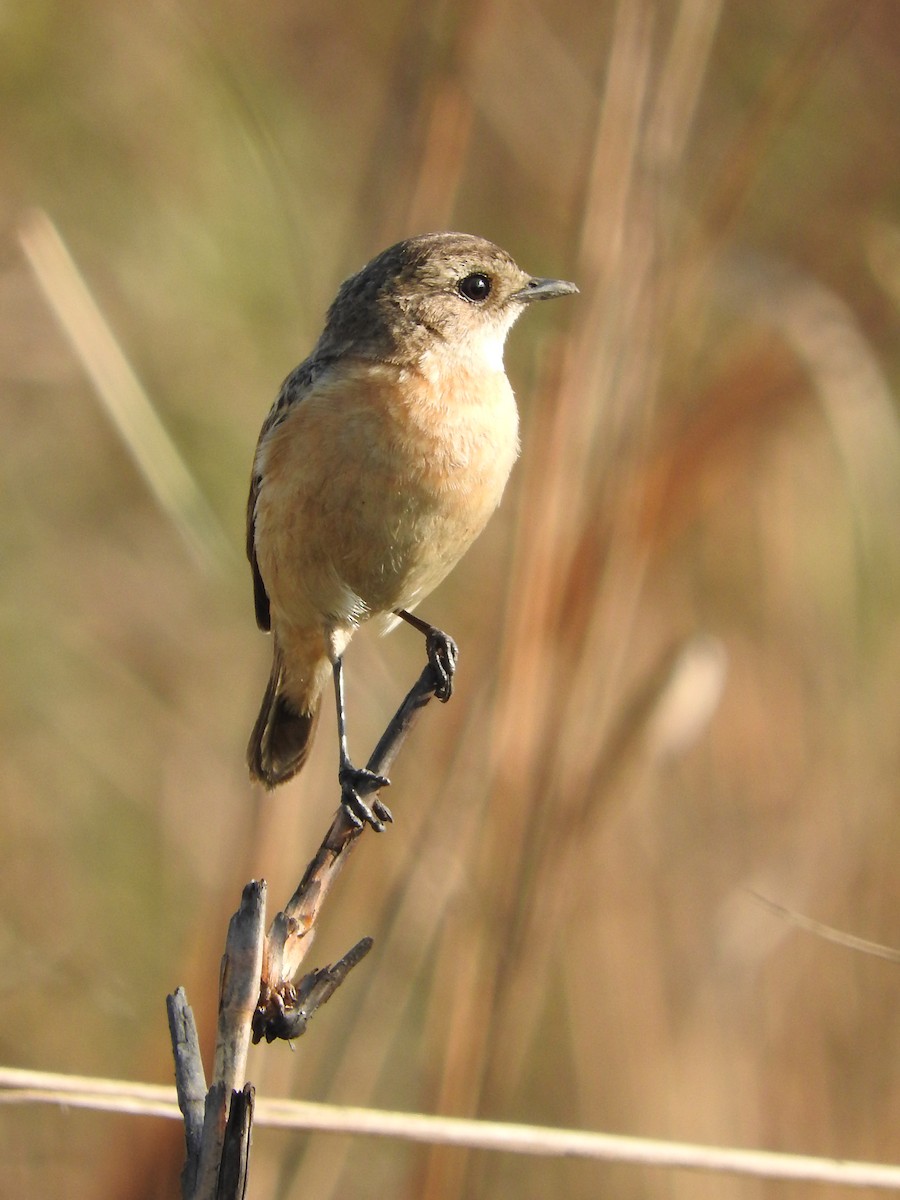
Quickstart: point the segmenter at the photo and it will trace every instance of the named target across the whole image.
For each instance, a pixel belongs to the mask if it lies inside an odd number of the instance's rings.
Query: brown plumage
[[[476,236],[448,233],[412,238],[385,251],[341,287],[313,353],[287,378],[260,434],[253,467],[247,517],[247,549],[253,573],[257,622],[274,636],[273,670],[247,750],[251,775],[271,788],[296,775],[308,755],[323,689],[332,672],[337,686],[343,801],[357,817],[381,828],[385,807],[364,800],[386,782],[353,767],[347,754],[340,686],[342,655],[358,625],[371,619],[384,631],[403,617],[445,577],[479,533],[498,504],[518,450],[518,413],[501,357],[507,332],[528,301],[575,291],[574,284],[530,278],[499,248]],[[429,656],[450,689],[456,647],[435,629],[429,631]]]

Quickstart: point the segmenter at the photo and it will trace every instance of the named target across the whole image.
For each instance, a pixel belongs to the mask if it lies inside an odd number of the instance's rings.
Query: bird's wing
[[[256,618],[258,627],[265,632],[269,632],[271,628],[270,602],[259,570],[255,544],[255,515],[256,503],[261,483],[261,478],[254,469],[251,480],[247,509],[247,554],[251,567]]]
[[[258,627],[265,632],[271,631],[271,618],[269,597],[259,570],[255,540],[255,521],[257,501],[264,478],[261,465],[260,448],[275,428],[279,426],[297,403],[307,395],[313,384],[330,365],[331,358],[314,355],[304,361],[286,378],[276,399],[262,426],[254,456],[247,507],[246,528],[246,550],[252,573],[255,611]]]

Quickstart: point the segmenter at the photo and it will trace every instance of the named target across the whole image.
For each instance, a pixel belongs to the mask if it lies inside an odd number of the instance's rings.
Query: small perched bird
[[[504,341],[513,323],[530,302],[577,292],[573,283],[529,276],[499,247],[481,238],[459,233],[437,233],[411,238],[388,248],[342,285],[311,355],[288,376],[261,430],[253,464],[247,514],[247,551],[252,569],[257,623],[274,635],[272,672],[247,749],[250,774],[270,789],[296,775],[308,755],[324,688],[332,674],[336,694],[342,802],[354,822],[382,830],[391,813],[374,794],[389,781],[351,763],[347,744],[343,689],[343,654],[359,624],[371,620],[384,632],[401,618],[425,634],[428,657],[438,678],[437,698],[449,699],[457,654],[454,641],[410,611],[440,583],[480,533],[499,502],[518,451],[518,413],[503,363]]]

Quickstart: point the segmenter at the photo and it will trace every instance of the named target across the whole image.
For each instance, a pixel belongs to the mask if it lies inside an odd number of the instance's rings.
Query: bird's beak
[[[561,280],[545,278],[531,278],[525,286],[512,294],[511,299],[526,303],[536,300],[541,300],[565,295],[578,293],[579,288],[573,283]]]

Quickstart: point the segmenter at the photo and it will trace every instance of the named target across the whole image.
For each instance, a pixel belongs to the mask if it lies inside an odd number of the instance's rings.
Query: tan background
[[[900,9],[893,0],[835,4],[697,0],[227,3],[14,0],[0,11],[0,723],[0,1062],[165,1083],[171,1079],[163,997],[179,982],[207,1020],[227,918],[251,872],[267,876],[275,904],[287,897],[336,804],[330,721],[301,780],[267,801],[251,793],[241,756],[267,671],[268,643],[255,629],[241,522],[256,431],[282,378],[309,349],[339,280],[398,236],[457,227],[498,240],[531,272],[577,279],[583,295],[531,314],[512,335],[507,362],[522,405],[524,453],[499,516],[426,610],[463,648],[457,693],[448,708],[431,707],[393,774],[394,829],[365,837],[327,910],[313,958],[327,963],[368,932],[377,946],[297,1047],[254,1050],[250,1075],[265,1093],[871,1159],[896,1159],[900,1077],[899,967],[813,937],[754,895],[873,941],[900,944],[898,423]],[[808,1187],[257,1132],[251,1196],[581,1197],[813,1195]],[[191,551],[133,464],[37,286],[18,239],[33,206],[50,214],[224,531],[226,550]],[[176,1125],[80,1112],[5,1108],[0,1126],[4,1196],[172,1197],[182,1149]],[[401,629],[384,643],[360,637],[348,658],[353,746],[361,759],[423,661],[420,638]]]

